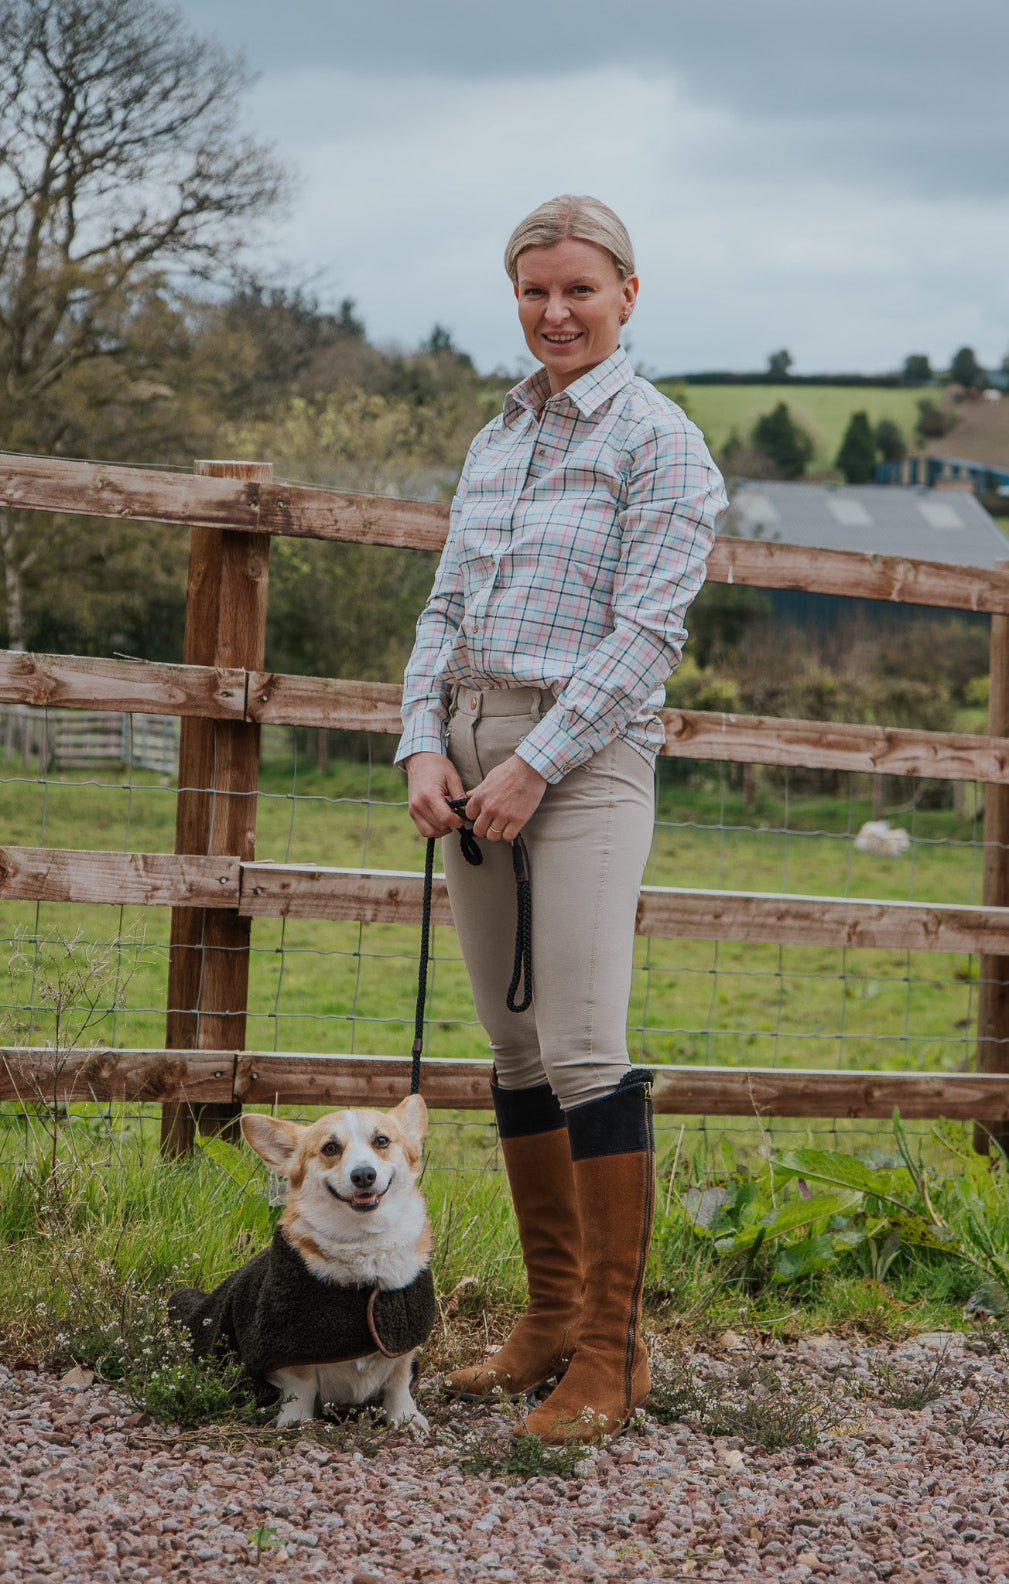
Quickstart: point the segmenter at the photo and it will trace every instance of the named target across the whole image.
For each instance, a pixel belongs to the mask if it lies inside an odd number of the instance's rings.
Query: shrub
[[[774,410],[758,419],[752,432],[751,441],[754,448],[767,456],[778,469],[782,477],[789,479],[801,477],[814,453],[814,443],[807,431],[794,421],[785,403],[779,403]]]

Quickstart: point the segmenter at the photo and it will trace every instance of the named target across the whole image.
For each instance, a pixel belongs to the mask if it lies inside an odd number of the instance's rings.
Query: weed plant
[[[813,1448],[822,1434],[835,1427],[845,1415],[839,1399],[840,1383],[804,1374],[800,1377],[786,1376],[767,1363],[745,1363],[726,1379],[701,1380],[691,1362],[679,1354],[666,1354],[655,1357],[648,1411],[662,1424],[682,1422],[709,1436],[737,1437],[747,1445],[760,1445],[770,1452],[789,1447]]]
[[[900,1330],[902,1304],[922,1304],[919,1323],[961,1323],[964,1306],[999,1305],[1009,1287],[1009,1175],[1004,1157],[975,1155],[959,1127],[940,1123],[914,1145],[896,1114],[891,1129],[892,1148],[859,1155],[810,1148],[776,1152],[752,1168],[740,1167],[727,1153],[724,1172],[697,1173],[694,1162],[681,1160],[670,1166],[655,1225],[656,1294],[670,1316],[685,1322],[731,1318],[732,1307],[768,1324],[777,1302],[780,1318],[819,1311],[827,1322],[878,1330],[880,1308],[891,1312],[886,1331]]]

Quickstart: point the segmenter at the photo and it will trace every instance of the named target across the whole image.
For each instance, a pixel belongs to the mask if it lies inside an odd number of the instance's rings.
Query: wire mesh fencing
[[[628,1028],[631,1058],[644,1064],[740,1068],[962,1072],[974,1054],[979,959],[972,954],[649,937],[637,940]],[[744,776],[739,766],[663,758],[658,766],[655,832],[645,885],[974,905],[981,901],[983,788],[971,782],[954,802],[947,782],[888,777],[882,800],[871,777],[849,772],[823,778],[782,767]],[[11,968],[2,1006],[6,1045],[46,1046],[62,1040],[137,1049],[163,1045],[168,983],[168,909],[36,901],[0,903],[0,930]],[[252,930],[246,1045],[260,1051],[396,1056],[409,1052],[419,936],[415,925],[282,917],[257,919]],[[404,779],[392,763],[389,737],[331,732],[324,755],[308,729],[264,727],[256,804],[257,860],[416,872],[423,848],[407,816]],[[32,712],[40,751],[26,755],[15,743],[0,764],[5,837],[14,845],[146,853],[171,850],[178,785],[168,767],[146,768],[133,748],[133,731],[148,719],[126,714],[121,756],[85,765],[64,764],[44,752],[56,729],[42,709]],[[886,1123],[762,1117],[755,1105],[753,1118],[661,1117],[660,1148],[711,1152],[723,1138],[758,1151],[788,1136],[870,1141],[886,1133]],[[430,1057],[485,1058],[487,1039],[476,1020],[456,936],[443,926],[434,931],[426,1049]],[[887,851],[865,850],[858,837],[869,818],[881,815],[901,838]],[[433,1118],[435,1153],[462,1165],[446,1137],[464,1124],[455,1114]],[[70,958],[84,967],[70,986],[59,986],[59,966]],[[155,1126],[156,1109],[132,1107],[133,1119]],[[487,1154],[477,1122],[477,1154]]]

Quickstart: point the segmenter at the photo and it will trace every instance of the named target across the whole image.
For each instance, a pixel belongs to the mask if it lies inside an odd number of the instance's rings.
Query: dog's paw
[[[311,1420],[314,1416],[313,1412],[307,1409],[296,1401],[290,1401],[284,1405],[274,1422],[274,1428],[282,1429]]]
[[[386,1408],[386,1415],[392,1425],[397,1429],[401,1429],[414,1436],[428,1435],[430,1428],[429,1421],[412,1403],[398,1412]]]

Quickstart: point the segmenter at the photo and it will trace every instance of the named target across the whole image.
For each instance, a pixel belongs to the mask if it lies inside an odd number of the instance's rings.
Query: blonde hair
[[[569,238],[594,244],[609,254],[622,281],[635,273],[633,248],[626,227],[612,209],[594,196],[565,194],[544,202],[528,215],[516,226],[507,243],[504,258],[506,271],[515,284],[518,280],[518,258],[528,248],[550,247]]]

